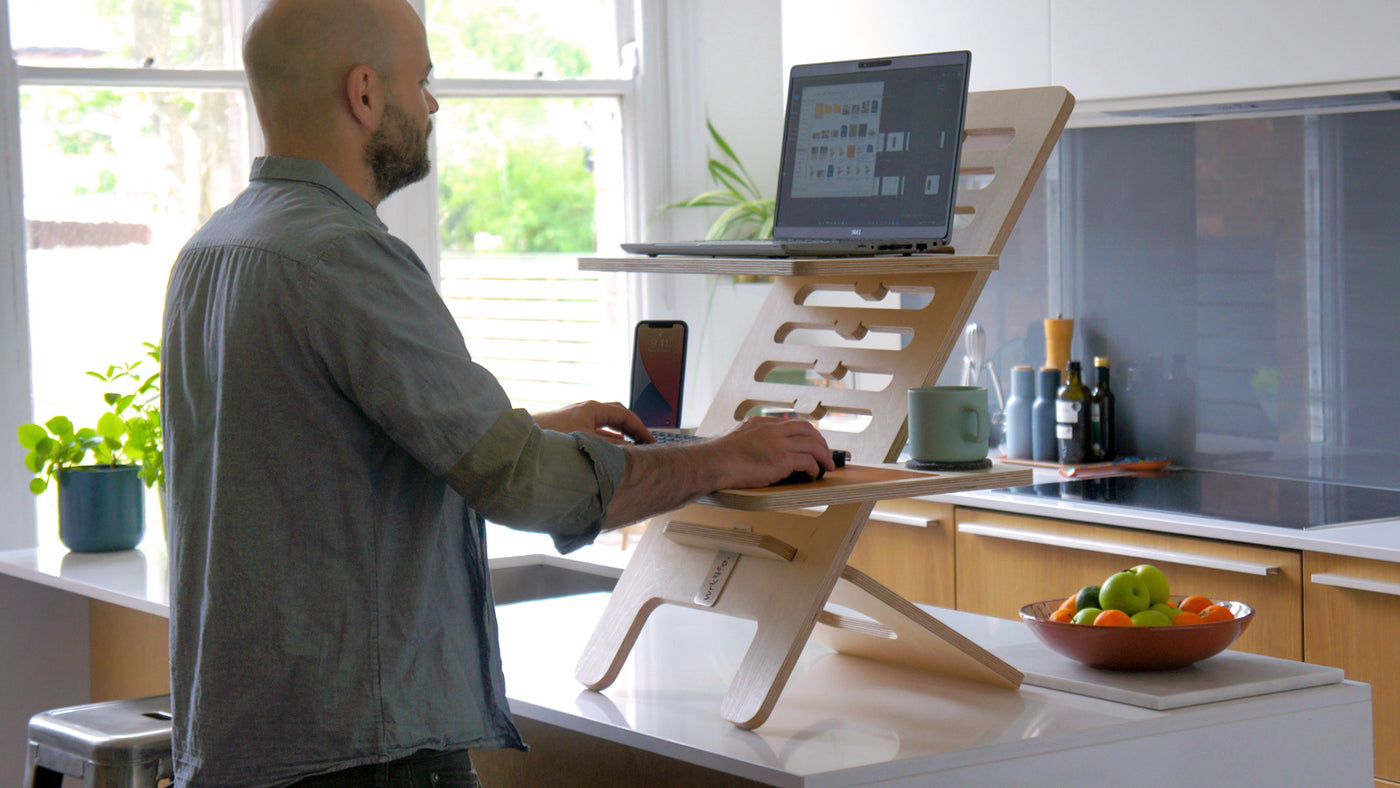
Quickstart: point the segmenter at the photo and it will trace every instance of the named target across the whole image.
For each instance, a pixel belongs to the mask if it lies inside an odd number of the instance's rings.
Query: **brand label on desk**
[[[718,551],[714,560],[703,580],[700,588],[694,599],[695,604],[711,607],[716,603],[740,557],[740,553],[729,551]]]

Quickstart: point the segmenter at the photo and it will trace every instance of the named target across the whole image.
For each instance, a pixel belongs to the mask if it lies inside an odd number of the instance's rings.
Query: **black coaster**
[[[969,471],[984,470],[993,466],[990,458],[984,458],[980,460],[965,462],[948,462],[926,461],[911,459],[906,461],[905,466],[913,470],[930,471]]]

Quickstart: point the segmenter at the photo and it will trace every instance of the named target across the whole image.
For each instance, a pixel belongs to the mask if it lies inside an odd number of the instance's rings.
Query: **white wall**
[[[967,49],[973,53],[970,71],[970,89],[976,91],[1050,84],[1049,30],[1052,0],[863,0],[858,4],[844,0],[782,0],[782,46],[784,65]]]
[[[767,196],[775,194],[779,162],[786,77],[781,58],[780,0],[671,0],[667,6],[669,61],[669,121],[672,127],[669,203],[714,188],[706,169],[708,138],[704,119],[711,119]],[[704,277],[696,275],[645,275],[635,311],[637,319],[683,319],[691,328],[683,425],[690,426],[699,423],[766,293],[764,285],[736,285],[730,277]],[[654,224],[652,236],[686,239],[703,237],[717,212],[687,209],[669,214],[669,222]]]

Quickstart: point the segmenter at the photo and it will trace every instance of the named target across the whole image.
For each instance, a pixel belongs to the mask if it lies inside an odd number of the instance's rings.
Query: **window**
[[[624,192],[624,101],[633,91],[631,66],[623,66],[632,49],[619,47],[619,30],[630,26],[626,2],[620,10],[612,0],[543,0],[464,3],[428,0],[427,17],[434,63],[433,87],[441,105],[436,121],[441,288],[476,360],[498,375],[516,406],[538,411],[585,399],[615,399],[625,374],[626,302],[621,276],[578,273],[576,257],[621,243],[627,225]]]
[[[577,273],[576,257],[616,243],[639,224],[638,140],[664,136],[662,129],[636,111],[641,83],[633,3],[609,0],[417,1],[427,20],[435,70],[431,86],[443,106],[435,124],[435,169],[428,181],[386,201],[380,214],[441,277],[441,288],[476,358],[496,372],[518,406],[537,410],[591,397],[616,397],[625,378],[626,295],[621,277]],[[0,265],[21,265],[28,306],[34,414],[11,400],[3,403],[15,421],[64,413],[80,419],[93,411],[102,389],[83,372],[143,358],[142,343],[158,340],[165,280],[178,249],[200,224],[242,188],[260,141],[238,56],[242,30],[257,0],[49,0],[43,3],[0,0],[18,69],[5,72],[19,116],[1,118],[19,137],[6,145],[7,162],[22,149],[23,184],[6,179],[7,196],[23,202],[24,260]],[[40,498],[40,539],[56,542],[53,495]]]

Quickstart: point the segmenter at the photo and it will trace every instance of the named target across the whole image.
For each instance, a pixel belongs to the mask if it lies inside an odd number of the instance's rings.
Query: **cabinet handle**
[[[1163,549],[1145,548],[1112,542],[1044,533],[969,522],[957,524],[957,532],[975,535],[1056,547],[1126,556],[1151,561],[1173,563],[1215,569],[1234,573],[1264,576],[1281,573],[1282,569],[1276,565],[1214,557],[1207,555]]]
[[[1311,583],[1320,585],[1357,590],[1394,596],[1400,596],[1400,583],[1368,579],[1329,573],[1315,573],[1310,576]]]
[[[931,518],[899,512],[874,509],[868,519],[902,525],[917,527],[937,527],[941,522],[941,518]]]

